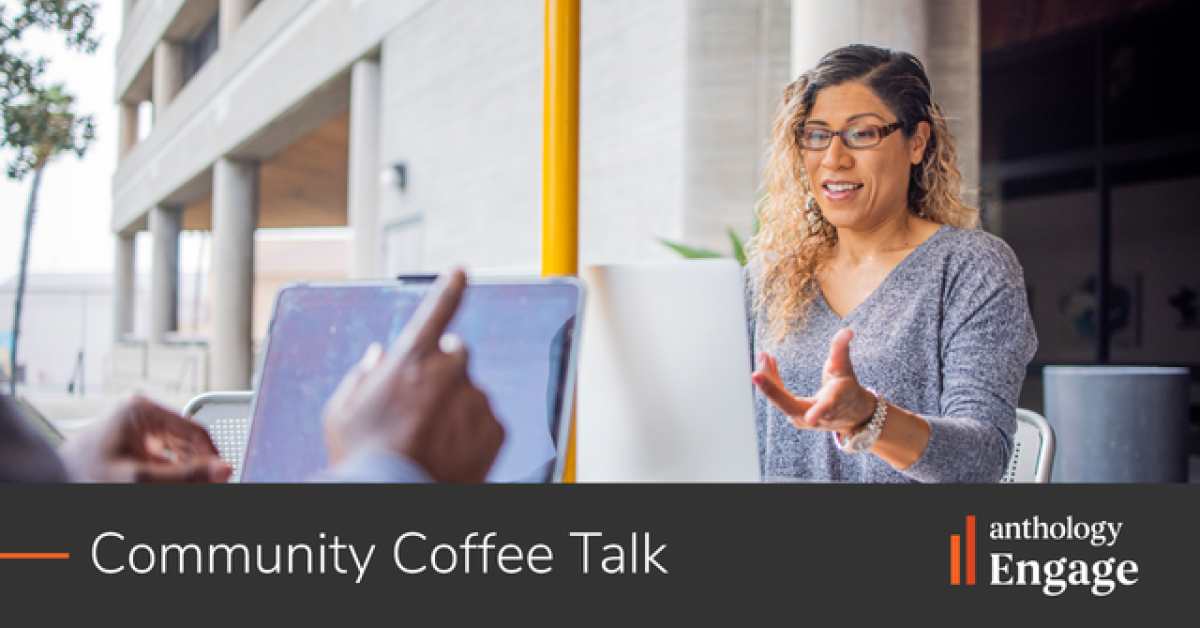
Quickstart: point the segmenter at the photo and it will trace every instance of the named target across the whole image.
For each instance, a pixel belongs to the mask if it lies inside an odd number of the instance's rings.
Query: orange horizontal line
[[[0,553],[0,559],[69,559],[69,553]]]

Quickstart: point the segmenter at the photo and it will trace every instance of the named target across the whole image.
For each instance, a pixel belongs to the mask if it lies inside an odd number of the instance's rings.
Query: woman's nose
[[[853,166],[853,158],[850,150],[845,145],[840,136],[834,136],[828,148],[826,149],[824,157],[821,163],[822,167],[828,170],[836,170],[849,168]]]

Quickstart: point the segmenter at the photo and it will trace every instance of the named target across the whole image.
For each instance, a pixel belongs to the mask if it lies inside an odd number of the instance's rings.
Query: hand
[[[467,370],[468,353],[458,336],[443,335],[462,299],[467,280],[461,270],[440,277],[386,355],[378,345],[371,345],[361,361],[347,374],[325,408],[323,421],[333,463],[358,449],[371,446],[382,446],[417,462],[438,482],[482,482],[486,477],[504,439],[503,429],[493,414],[486,396],[470,381]]]
[[[752,374],[752,380],[763,391],[764,395],[786,414],[798,428],[836,431],[848,436],[871,419],[876,405],[875,397],[858,383],[849,357],[849,344],[854,335],[850,329],[843,329],[836,334],[831,343],[830,352],[822,373],[822,386],[813,397],[801,397],[793,395],[785,388],[774,358],[764,352],[759,355],[759,369]]]
[[[166,483],[201,482],[225,483],[231,475],[233,469],[221,459],[207,432],[200,426],[143,397],[136,396],[123,404],[113,413],[63,445],[61,453],[70,474],[77,481]]]

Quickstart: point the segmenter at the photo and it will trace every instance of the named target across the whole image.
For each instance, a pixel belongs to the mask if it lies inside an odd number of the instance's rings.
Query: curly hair
[[[822,89],[856,81],[871,89],[898,119],[905,138],[911,138],[922,121],[928,123],[932,129],[922,161],[911,168],[907,193],[909,212],[935,222],[969,229],[978,225],[978,210],[965,205],[961,199],[962,179],[957,167],[957,153],[940,107],[932,100],[932,87],[920,61],[909,53],[863,45],[851,45],[834,50],[784,89],[773,129],[765,179],[768,194],[757,209],[761,230],[748,244],[748,253],[756,259],[758,287],[755,309],[765,308],[769,335],[781,342],[793,328],[804,327],[817,293],[817,275],[823,263],[829,259],[838,239],[837,230],[826,220],[811,230],[804,209],[809,193],[802,151],[796,138]]]

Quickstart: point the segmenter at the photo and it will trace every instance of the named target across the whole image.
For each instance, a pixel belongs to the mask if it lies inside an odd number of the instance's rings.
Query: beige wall
[[[266,337],[278,290],[286,284],[302,281],[324,281],[345,280],[348,276],[348,239],[335,240],[299,241],[256,241],[255,262],[256,266],[252,334],[255,343],[261,343]]]

